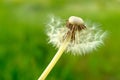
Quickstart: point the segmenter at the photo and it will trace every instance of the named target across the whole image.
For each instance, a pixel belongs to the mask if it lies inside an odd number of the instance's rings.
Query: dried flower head
[[[104,32],[100,29],[99,29],[94,25],[92,25],[92,26],[85,23],[84,22],[82,18],[74,16],[72,16],[66,21],[66,25],[65,26],[64,21],[61,20],[54,17],[51,17],[51,19],[49,23],[48,22],[49,30],[47,32],[49,33],[47,33],[49,37],[49,43],[51,43],[58,48],[60,47],[68,35],[71,35],[71,39],[66,49],[67,52],[72,52],[74,54],[84,54],[89,52],[95,49],[101,45],[102,43],[103,45],[103,40],[106,35],[106,32]]]

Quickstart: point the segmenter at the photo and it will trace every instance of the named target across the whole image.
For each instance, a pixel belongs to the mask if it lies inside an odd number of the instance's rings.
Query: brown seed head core
[[[71,34],[71,41],[73,42],[75,39],[75,33],[76,31],[80,31],[86,28],[86,26],[85,26],[83,21],[82,18],[77,17],[73,16],[72,15],[69,19],[68,21],[67,19],[66,26],[68,29],[69,27],[69,32],[68,30],[67,35]]]

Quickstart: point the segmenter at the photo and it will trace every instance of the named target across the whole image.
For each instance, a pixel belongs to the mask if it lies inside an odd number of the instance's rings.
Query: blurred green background
[[[53,14],[63,19],[68,19],[69,16],[73,15],[82,17],[85,20],[90,20],[93,22],[100,23],[103,30],[107,30],[109,33],[108,37],[105,41],[105,45],[100,48],[96,51],[93,51],[92,53],[81,56],[82,55],[76,56],[71,55],[73,54],[63,54],[62,56],[51,72],[46,79],[47,80],[120,80],[120,0],[0,0],[0,80],[37,80],[40,75],[46,67],[51,60],[55,53],[56,53],[57,49],[50,44],[48,44],[48,38],[46,35],[46,28],[45,26],[48,21],[47,17],[48,17],[49,14]]]

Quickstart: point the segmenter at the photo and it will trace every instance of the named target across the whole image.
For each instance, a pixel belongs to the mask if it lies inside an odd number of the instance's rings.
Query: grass
[[[102,24],[102,28],[109,31],[109,35],[105,42],[105,46],[96,51],[91,54],[90,54],[83,56],[75,56],[75,57],[69,54],[64,54],[62,58],[60,60],[56,65],[56,66],[48,77],[47,80],[79,80],[79,79],[84,80],[108,80],[112,79],[115,80],[119,80],[120,78],[119,73],[120,75],[120,61],[119,56],[120,56],[119,52],[120,52],[119,48],[120,42],[119,43],[120,37],[119,39],[120,29],[119,19],[120,17],[120,12],[118,2],[113,0],[109,1],[101,2],[102,3],[95,1],[97,2],[91,1],[92,2],[78,1],[74,2],[70,0],[69,2],[67,1],[63,1],[63,4],[59,4],[59,6],[57,5],[58,3],[53,0],[50,2],[31,3],[26,1],[20,2],[2,2],[1,0],[0,7],[0,80],[36,80],[42,72],[54,55],[56,51],[56,50],[52,45],[47,43],[47,37],[45,33],[45,25],[48,20],[46,18],[48,14],[52,13],[61,18],[66,19],[70,16],[73,15],[80,16],[84,19],[88,19],[92,21],[93,22],[97,22],[101,24]],[[89,5],[88,7],[86,6]]]

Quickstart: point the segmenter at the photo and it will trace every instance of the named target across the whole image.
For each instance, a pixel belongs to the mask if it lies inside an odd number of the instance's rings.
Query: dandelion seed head
[[[79,54],[85,54],[97,49],[100,46],[104,44],[103,41],[106,36],[107,32],[105,32],[102,30],[97,27],[99,26],[93,25],[89,25],[85,24],[83,20],[81,20],[83,19],[78,17],[72,16],[68,19],[69,24],[70,23],[79,25],[83,24],[85,25],[85,29],[77,30],[73,33],[75,34],[74,37],[76,38],[69,42],[69,43],[66,49],[67,52],[70,52],[74,54],[74,55]],[[54,17],[54,18],[52,17],[51,21],[48,23],[49,29],[47,32],[47,34],[49,38],[49,43],[52,43],[55,47],[59,48],[62,44],[64,40],[64,38],[66,34],[66,33],[70,31],[70,28],[66,27],[66,25],[61,23],[65,23],[60,21],[63,21],[59,19],[58,19]]]

